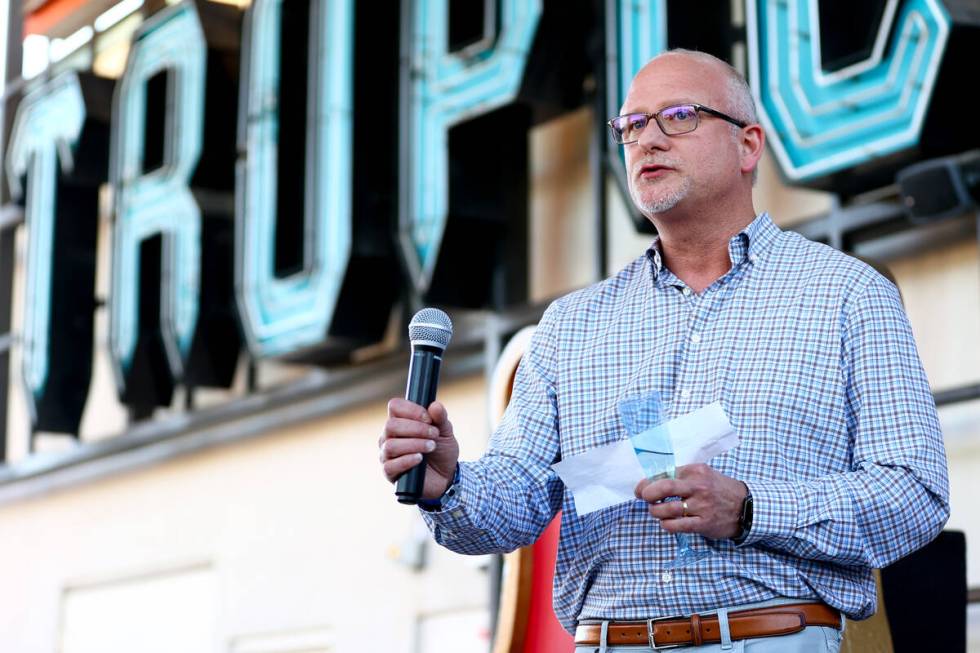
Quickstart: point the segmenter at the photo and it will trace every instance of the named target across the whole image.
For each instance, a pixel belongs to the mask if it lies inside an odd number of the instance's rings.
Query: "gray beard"
[[[676,188],[667,194],[651,201],[643,201],[635,186],[635,182],[631,180],[629,187],[632,199],[637,208],[646,215],[662,213],[673,209],[680,201],[686,197],[690,190],[691,184],[689,179],[685,178],[680,187]]]

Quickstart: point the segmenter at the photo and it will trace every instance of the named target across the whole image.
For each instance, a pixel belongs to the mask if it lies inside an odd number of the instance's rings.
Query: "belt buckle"
[[[676,648],[687,645],[685,644],[667,644],[658,646],[655,641],[654,632],[654,626],[656,622],[672,620],[684,619],[684,615],[675,615],[671,616],[668,616],[646,620],[650,648],[654,650],[664,650]]]

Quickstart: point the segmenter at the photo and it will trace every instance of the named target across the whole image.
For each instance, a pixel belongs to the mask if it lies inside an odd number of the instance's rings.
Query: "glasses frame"
[[[666,107],[657,112],[652,113],[636,112],[620,115],[607,121],[613,140],[616,144],[627,145],[637,142],[640,136],[632,140],[619,140],[616,134],[622,134],[613,127],[613,122],[620,119],[642,116],[647,120],[647,125],[640,130],[640,134],[648,127],[651,119],[656,123],[665,136],[674,136],[692,132],[700,126],[700,114],[705,113],[720,118],[741,128],[745,128],[749,124],[734,118],[726,114],[701,104],[693,103],[683,103]],[[668,111],[682,107],[690,107],[694,109],[696,119],[692,128],[682,131],[668,132],[662,121],[662,114]]]

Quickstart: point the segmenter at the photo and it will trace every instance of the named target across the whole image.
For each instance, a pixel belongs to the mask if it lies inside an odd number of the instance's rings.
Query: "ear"
[[[765,144],[765,134],[763,128],[758,124],[751,124],[741,130],[741,134],[739,143],[740,155],[740,169],[743,174],[747,174],[756,168],[759,160],[762,156]]]

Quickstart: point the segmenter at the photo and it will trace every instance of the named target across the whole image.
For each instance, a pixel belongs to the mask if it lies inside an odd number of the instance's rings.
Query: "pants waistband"
[[[605,645],[611,646],[631,646],[642,645],[654,648],[689,646],[721,642],[721,630],[718,616],[713,614],[695,614],[688,617],[666,617],[643,621],[609,622]],[[736,640],[785,635],[799,632],[808,626],[841,627],[841,616],[839,611],[822,603],[796,603],[732,611],[728,613],[728,625],[731,639]],[[576,629],[575,644],[587,646],[600,646],[602,624],[582,623]]]

